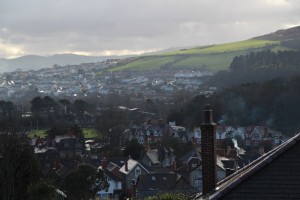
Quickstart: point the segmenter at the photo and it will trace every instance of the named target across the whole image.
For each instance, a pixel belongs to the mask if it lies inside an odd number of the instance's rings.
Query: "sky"
[[[95,56],[106,55],[118,55],[139,54],[156,51],[173,47],[188,47],[223,43],[242,40],[295,26],[300,25],[300,0],[295,0],[0,0],[0,58],[13,58],[28,55],[37,55],[48,56],[53,54],[70,53]]]

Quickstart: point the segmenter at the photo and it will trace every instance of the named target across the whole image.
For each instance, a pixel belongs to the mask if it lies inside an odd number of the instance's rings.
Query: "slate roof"
[[[112,180],[115,181],[121,182],[122,180],[114,174],[108,170],[104,170],[105,175]]]
[[[129,157],[120,157],[118,158],[108,158],[108,161],[117,165],[121,168],[125,163],[128,159],[129,161]]]
[[[211,200],[222,199],[300,199],[300,134],[298,134],[281,145],[262,156],[248,165],[219,182],[218,185],[217,190],[208,197],[204,197],[200,194],[196,195],[194,199],[207,199]]]
[[[133,169],[138,165],[142,167],[143,169],[149,173],[150,171],[143,165],[137,161],[132,159],[129,159],[127,162],[128,167],[128,171],[125,170],[125,163],[119,170],[120,172],[124,174],[129,174],[131,171]]]
[[[184,163],[188,163],[192,158],[199,158],[200,162],[202,160],[201,157],[200,152],[200,148],[199,150],[193,149],[187,153],[180,158],[180,160],[184,162]]]
[[[158,149],[151,149],[153,150],[148,150],[146,154],[152,163],[153,165],[161,163],[160,162],[158,159],[159,155],[158,157]]]

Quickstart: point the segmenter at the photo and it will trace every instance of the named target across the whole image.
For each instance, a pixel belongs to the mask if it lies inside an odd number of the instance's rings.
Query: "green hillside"
[[[124,59],[114,68],[110,71],[131,70],[145,70],[174,68],[181,69],[196,69],[205,66],[209,67],[212,71],[216,71],[228,68],[232,60],[235,56],[244,55],[252,51],[270,50],[274,51],[285,50],[296,50],[300,43],[299,41],[300,35],[299,27],[278,31],[277,32],[262,36],[247,40],[222,44],[216,44],[207,46],[203,46],[164,53],[155,55],[135,57],[135,58]],[[284,37],[286,32],[289,37]]]

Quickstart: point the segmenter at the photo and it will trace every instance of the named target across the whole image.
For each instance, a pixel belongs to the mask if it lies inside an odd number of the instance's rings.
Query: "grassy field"
[[[83,128],[83,133],[85,138],[88,139],[98,137],[97,131],[95,129],[91,128]],[[49,129],[45,129],[41,130],[33,130],[33,131],[29,133],[28,137],[32,139],[34,136],[35,135],[40,137],[41,138],[45,138],[46,136],[46,131]]]
[[[32,139],[35,135],[40,137],[41,138],[45,138],[46,137],[46,133],[47,129],[43,129],[41,130],[35,130],[31,131],[28,135],[28,137]]]
[[[174,56],[148,56],[150,57],[141,58],[129,63],[122,66],[111,69],[111,71],[120,71],[128,69],[141,70],[146,70],[158,69],[162,66],[168,63],[176,61]]]
[[[113,71],[119,71],[131,69],[134,70],[148,70],[159,69],[164,67],[173,68],[181,68],[179,69],[188,68],[186,69],[193,68],[191,69],[199,68],[205,65],[213,71],[223,70],[228,68],[232,60],[236,56],[243,55],[251,51],[258,51],[267,48],[271,49],[275,51],[281,50],[285,50],[287,49],[280,46],[280,41],[261,40],[252,39],[243,41],[221,44],[211,45],[188,49],[184,49],[177,51],[161,54],[149,56],[135,57],[131,59],[126,60],[119,66],[110,70]]]
[[[173,68],[193,68],[191,69],[199,68],[204,65],[208,67],[213,71],[216,71],[228,68],[232,60],[235,56],[240,55],[246,54],[246,51],[237,51],[239,52],[222,53],[224,54],[218,53],[220,54],[210,54],[194,56],[191,56],[178,62],[173,65]]]
[[[252,39],[251,40],[247,40],[236,42],[221,44],[212,45],[203,47],[194,48],[172,52],[170,52],[163,55],[168,55],[193,54],[203,54],[222,53],[245,50],[250,49],[254,49],[261,48],[273,45],[278,45],[281,43],[278,41],[260,40],[256,40]]]
[[[232,60],[235,56],[242,55],[247,53],[247,51],[235,51],[233,52],[221,53],[207,54],[203,54],[195,55],[197,54],[187,55],[180,55],[158,56],[150,56],[146,58],[136,60],[122,66],[112,69],[112,71],[120,71],[128,69],[141,70],[146,70],[159,69],[166,66],[174,68],[180,68],[193,69],[202,67],[204,65],[208,67],[213,71],[221,70],[228,68]]]
[[[83,133],[85,138],[87,139],[94,138],[98,137],[97,131],[95,129],[91,128],[83,128]]]

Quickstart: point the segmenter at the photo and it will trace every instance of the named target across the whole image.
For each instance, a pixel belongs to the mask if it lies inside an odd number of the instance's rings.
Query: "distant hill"
[[[252,51],[273,50],[271,51],[288,50],[300,50],[300,25],[289,29],[277,31],[273,33],[257,37],[247,40],[222,44],[216,44],[191,48],[186,48],[174,51],[166,52],[153,55],[143,55],[138,57],[122,59],[118,66],[112,69],[112,71],[128,70],[129,69],[134,70],[165,69],[169,68],[188,69],[198,69],[205,66],[213,71],[217,71],[223,69],[228,69],[229,66],[232,60],[235,56],[244,55]]]
[[[277,41],[283,41],[299,39],[300,37],[300,26],[297,26],[292,28],[281,30],[279,30],[273,33],[268,34],[261,36],[255,37],[254,39],[268,40]]]
[[[96,62],[111,58],[124,58],[124,55],[123,57],[113,56],[105,56],[99,57],[89,56],[85,56],[73,54],[54,54],[56,55],[48,56],[40,56],[32,55],[24,56],[12,59],[0,59],[0,72],[8,72],[13,71],[17,69],[27,70],[31,70],[31,69],[35,70],[47,67],[51,67],[55,64],[60,65],[76,64],[92,62]]]

